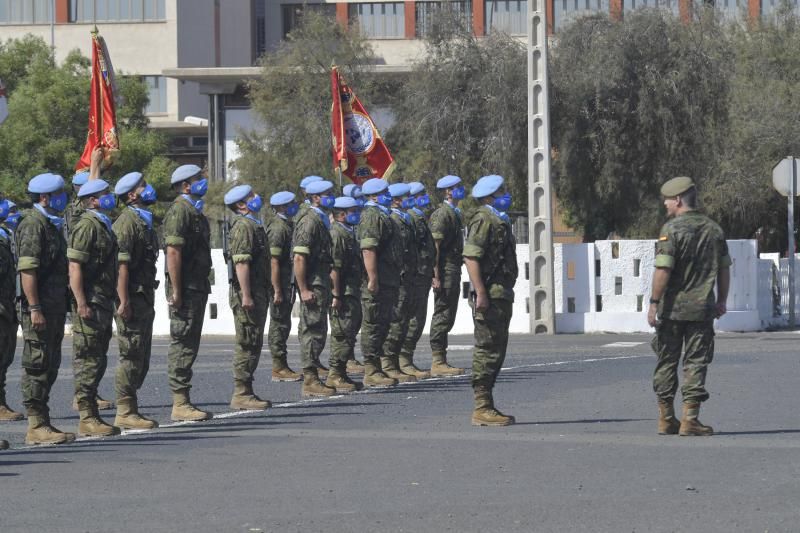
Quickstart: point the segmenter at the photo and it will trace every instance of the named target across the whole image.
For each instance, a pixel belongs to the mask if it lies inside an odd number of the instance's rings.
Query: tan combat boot
[[[400,370],[397,360],[397,356],[385,356],[380,358],[383,373],[390,378],[397,380],[400,383],[406,383],[415,382],[418,380],[413,376],[405,373]]]
[[[50,424],[49,417],[28,414],[28,429],[26,433],[25,442],[28,445],[53,444],[61,444],[73,442],[76,437],[74,433],[62,432]]]
[[[109,410],[114,408],[113,402],[103,399],[98,394],[96,397],[96,402],[98,410]],[[77,397],[73,397],[72,410],[76,411],[80,411],[78,403]]]
[[[674,435],[679,433],[680,423],[675,417],[674,406],[672,402],[667,402],[659,400],[658,403],[659,414],[658,427],[658,435]]]
[[[211,419],[214,416],[209,412],[203,411],[191,404],[188,390],[173,393],[173,406],[171,416],[171,420],[176,421],[202,421]]]
[[[401,355],[399,358],[399,367],[402,372],[409,375],[414,376],[418,380],[427,379],[431,377],[431,372],[420,369],[414,365],[413,358]]]
[[[329,369],[327,368],[318,361],[313,363],[317,373],[318,378],[323,379],[327,377],[329,373]]]
[[[24,418],[23,414],[13,410],[7,405],[5,401],[0,401],[0,421],[14,421],[23,420]]]
[[[495,408],[491,390],[485,387],[475,387],[474,392],[475,404],[471,421],[473,426],[505,426],[514,424],[516,419],[512,416],[504,415]]]
[[[272,368],[272,377],[271,375],[272,382],[296,382],[302,380],[302,375],[292,370],[285,362],[274,360]]]
[[[106,423],[99,415],[96,409],[80,410],[80,419],[78,429],[78,434],[84,436],[98,436],[100,437],[116,435],[120,433],[120,428]]]
[[[343,393],[347,393],[361,390],[363,388],[362,384],[351,381],[343,367],[339,368],[331,367],[325,384],[329,387],[335,388],[336,392]]]
[[[447,362],[445,352],[434,352],[432,355],[432,363],[430,373],[431,377],[442,377],[462,375],[465,373],[465,370],[460,368],[450,366]]]
[[[304,380],[302,388],[302,397],[327,397],[335,395],[337,391],[335,388],[328,386],[321,382],[316,368],[312,367],[311,369],[304,369]]]
[[[265,410],[271,407],[271,402],[262,399],[255,395],[252,389],[252,383],[236,380],[234,381],[234,392],[230,404],[231,409],[246,410]]]
[[[117,410],[114,422],[114,426],[124,429],[152,429],[158,427],[158,423],[155,421],[142,416],[138,411],[138,405],[135,397],[121,397],[117,399]]]
[[[360,375],[364,374],[364,365],[356,359],[351,359],[347,361],[346,368],[347,373],[350,374]]]
[[[397,380],[389,377],[382,372],[378,358],[374,357],[375,358],[365,358],[364,364],[365,370],[363,382],[363,385],[368,388],[385,388],[397,385]]]
[[[0,450],[7,450],[9,447],[9,442],[4,440],[0,440]]]
[[[684,402],[683,407],[683,416],[680,425],[679,432],[680,436],[709,436],[713,435],[713,427],[704,425],[698,419],[700,407],[700,403],[689,404]]]

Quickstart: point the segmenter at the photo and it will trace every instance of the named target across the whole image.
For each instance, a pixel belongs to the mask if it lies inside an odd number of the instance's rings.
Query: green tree
[[[552,140],[557,152],[553,167],[556,192],[573,226],[581,228],[589,240],[604,238],[612,231],[627,237],[653,237],[663,220],[658,189],[664,181],[677,175],[691,175],[702,187],[717,171],[719,154],[723,152],[727,135],[731,70],[733,65],[729,35],[714,16],[702,16],[694,23],[685,25],[669,13],[659,10],[640,10],[626,15],[624,22],[616,23],[603,16],[584,17],[561,32],[551,55]]]
[[[330,67],[336,64],[363,102],[369,98],[372,77],[369,73],[369,67],[374,61],[373,52],[363,37],[353,30],[336,23],[333,19],[313,12],[304,15],[302,24],[296,29],[274,51],[266,53],[260,60],[262,76],[248,85],[253,110],[261,121],[261,127],[253,131],[243,132],[237,141],[242,155],[235,163],[236,171],[264,196],[282,189],[295,190],[300,179],[305,175],[314,174],[334,178],[331,150],[330,115],[331,110]]]

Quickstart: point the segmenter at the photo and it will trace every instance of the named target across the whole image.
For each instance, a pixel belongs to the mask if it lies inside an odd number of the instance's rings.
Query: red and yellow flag
[[[105,42],[96,29],[92,33],[92,68],[88,132],[86,144],[82,155],[74,170],[78,172],[90,169],[91,155],[94,148],[99,145],[106,149],[102,169],[110,167],[120,150],[117,126],[116,125],[114,72]]]
[[[355,94],[340,75],[337,67],[333,67],[331,73],[331,85],[333,102],[332,111],[332,147],[334,167],[338,169],[354,183],[358,185],[373,177],[389,178],[396,164],[368,113]]]

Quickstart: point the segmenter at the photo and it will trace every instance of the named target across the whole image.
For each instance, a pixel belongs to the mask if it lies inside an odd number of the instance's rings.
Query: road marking
[[[471,350],[475,347],[474,346],[468,345],[451,345],[446,349],[449,351],[467,351]]]
[[[257,413],[267,413],[272,409],[298,407],[309,404],[345,398],[352,395],[381,393],[389,389],[373,388],[346,394],[337,395],[325,398],[309,398],[294,402],[289,402],[274,404],[270,410],[265,411],[249,410],[214,413],[213,419],[224,419]],[[650,357],[643,355],[631,355],[629,356],[616,356],[534,363],[507,367],[503,367],[502,371],[510,371],[528,368],[536,368],[574,364],[580,364]],[[123,430],[121,435],[109,437],[97,437],[91,436],[78,437],[75,442],[89,443],[94,442],[103,442],[109,439],[118,439],[130,435],[154,433],[161,429],[167,429],[198,424],[207,421],[181,421],[162,424],[157,428],[146,430]],[[468,370],[464,375],[440,377],[423,380],[424,383],[451,380],[470,379],[470,371]],[[64,445],[39,445],[21,446],[12,450],[25,450],[51,448]],[[401,387],[415,384],[411,383],[400,383],[395,387]]]
[[[606,344],[601,347],[610,348],[612,347],[617,348],[634,347],[645,343],[643,342],[613,342],[615,343]]]

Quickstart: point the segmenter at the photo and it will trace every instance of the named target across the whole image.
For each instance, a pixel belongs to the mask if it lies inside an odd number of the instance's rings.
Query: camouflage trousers
[[[434,290],[434,311],[431,319],[430,334],[430,341],[431,349],[434,354],[446,354],[448,345],[448,334],[452,329],[455,322],[460,294],[460,288],[458,282],[449,287],[442,287],[438,290]]]
[[[152,293],[148,296],[141,293],[132,293],[130,297],[131,319],[125,320],[118,316],[115,317],[117,329],[117,339],[119,347],[119,364],[116,370],[115,385],[117,399],[130,397],[135,398],[149,370],[151,354],[153,323],[155,314]]]
[[[96,405],[97,389],[107,367],[107,353],[112,334],[113,311],[96,306],[91,306],[92,314],[91,319],[82,319],[74,309],[72,314],[73,358],[73,369],[75,385],[75,396],[80,410],[90,410]]]
[[[657,356],[657,361],[653,381],[654,390],[659,400],[672,403],[678,388],[678,366],[683,351],[683,383],[681,390],[684,403],[699,403],[707,400],[709,395],[705,388],[705,383],[708,365],[712,362],[714,349],[714,338],[713,321],[678,321],[662,319],[656,329],[656,334],[651,345]]]
[[[358,333],[361,327],[362,319],[362,312],[361,303],[358,297],[353,295],[345,295],[341,300],[341,306],[338,310],[330,309],[331,339],[329,364],[333,368],[345,369],[347,361],[355,358],[354,350]]]
[[[328,329],[328,310],[330,303],[330,291],[327,287],[315,286],[310,289],[314,295],[314,302],[307,304],[300,301],[300,318],[298,330],[298,337],[300,348],[301,367],[306,370],[320,364],[320,356],[326,344]]]
[[[51,387],[55,383],[61,364],[62,357],[61,346],[64,334],[65,314],[45,314],[46,326],[45,330],[40,332],[33,329],[29,312],[25,312],[21,314],[24,344],[21,362],[24,373],[22,377],[22,383],[23,403],[26,407],[28,416],[47,416],[49,412],[48,404]]]
[[[472,387],[483,386],[492,389],[499,374],[506,356],[509,334],[509,329],[512,312],[512,301],[492,298],[488,309],[481,313],[475,311],[473,306],[473,316],[475,345],[473,354],[472,377]]]
[[[267,300],[261,300],[255,299],[255,308],[251,311],[245,311],[237,301],[232,310],[235,320],[236,341],[233,360],[233,374],[234,380],[248,383],[252,383],[254,375],[259,363],[264,340],[264,333],[268,309]]]
[[[208,294],[199,291],[183,290],[182,306],[178,309],[169,308],[171,341],[168,351],[168,372],[170,389],[174,392],[188,391],[191,387],[191,380],[193,375],[192,366],[197,357],[200,344]]]
[[[424,332],[427,316],[428,301],[431,284],[431,278],[421,279],[417,279],[412,288],[413,292],[412,301],[413,302],[408,312],[410,318],[408,324],[408,329],[404,341],[403,339],[400,355],[406,358],[412,358],[417,346],[419,340]]]
[[[385,355],[392,357],[398,356],[408,331],[411,310],[415,303],[414,298],[415,294],[411,285],[403,285],[399,288],[392,312],[392,319],[386,339],[383,346],[383,351]]]
[[[0,404],[4,404],[6,400],[6,392],[5,388],[7,371],[12,364],[16,349],[18,324],[16,318],[10,319],[4,317],[0,317]]]
[[[376,295],[371,293],[363,286],[361,300],[363,317],[361,331],[361,347],[364,360],[373,360],[384,355],[383,349],[393,317],[393,309],[398,296],[399,289],[395,287],[380,287]]]
[[[293,289],[286,287],[283,291],[283,299],[280,305],[275,305],[274,302],[270,302],[270,318],[268,332],[268,342],[273,361],[273,367],[281,367],[286,365],[288,351],[287,348],[287,340],[291,331],[292,293]]]

